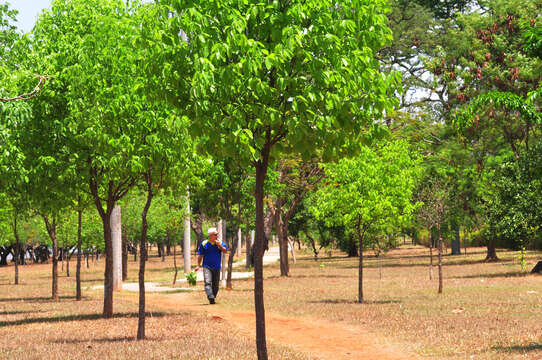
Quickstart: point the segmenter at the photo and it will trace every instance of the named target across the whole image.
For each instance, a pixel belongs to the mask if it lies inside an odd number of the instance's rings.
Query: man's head
[[[209,228],[208,231],[209,238],[211,241],[215,241],[217,238],[218,233],[216,228],[212,227],[213,228]]]

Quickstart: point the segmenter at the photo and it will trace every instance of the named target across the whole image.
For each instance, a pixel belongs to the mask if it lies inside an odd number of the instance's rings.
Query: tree
[[[365,146],[357,157],[341,159],[337,164],[328,164],[325,169],[328,180],[328,184],[317,192],[317,201],[310,209],[317,219],[325,221],[329,225],[344,225],[355,230],[359,248],[358,303],[364,302],[363,291],[363,249],[368,246],[367,240],[375,240],[366,236],[380,234],[389,226],[399,227],[406,217],[410,216],[415,207],[411,202],[412,194],[416,182],[417,162],[410,156],[406,142],[390,142],[375,150]]]
[[[304,161],[300,159],[282,159],[278,161],[279,171],[279,181],[284,187],[277,196],[274,207],[275,217],[275,223],[280,251],[280,260],[281,276],[289,276],[288,249],[288,232],[289,223],[298,205],[309,191],[314,190],[315,186],[320,182],[324,175],[323,170],[315,160]]]
[[[19,277],[18,270],[20,245],[19,236],[17,228],[17,221],[20,216],[28,211],[28,198],[25,191],[25,186],[28,179],[28,173],[24,165],[24,156],[17,138],[17,130],[23,122],[27,121],[31,115],[31,111],[27,104],[0,104],[0,141],[2,144],[3,151],[0,155],[0,170],[3,175],[0,181],[0,191],[5,195],[11,217],[11,232],[14,236],[15,241],[13,255],[15,262],[15,284],[19,284]]]
[[[473,167],[477,173],[477,178],[486,178],[485,172],[491,172],[490,165],[509,149],[518,159],[524,150],[528,150],[531,142],[540,136],[540,127],[523,101],[538,84],[541,64],[540,60],[529,56],[522,39],[522,29],[525,23],[535,25],[537,16],[540,11],[540,4],[534,1],[507,1],[494,0],[483,3],[483,11],[474,11],[457,16],[454,20],[454,24],[445,35],[447,44],[440,48],[440,55],[429,61],[428,66],[437,77],[439,82],[448,92],[447,105],[450,121],[454,114],[454,110],[469,104],[468,116],[459,116],[455,123],[461,130],[461,138],[475,160]],[[487,238],[488,251],[487,260],[497,260],[494,239]],[[486,200],[478,195],[471,204],[471,208],[484,212]],[[483,183],[474,182],[475,193],[483,194]],[[477,218],[484,219],[486,214],[477,214]]]
[[[43,13],[34,29],[34,37],[42,59],[47,59],[44,69],[56,79],[47,90],[56,95],[52,100],[63,112],[57,115],[55,127],[50,133],[63,134],[64,145],[63,150],[70,155],[68,160],[84,178],[102,221],[106,257],[104,302],[103,315],[110,318],[113,312],[112,269],[112,250],[110,220],[113,208],[149,170],[151,156],[161,140],[156,129],[158,121],[165,121],[163,125],[173,129],[181,127],[178,117],[161,115],[150,97],[149,84],[156,84],[157,76],[149,77],[147,70],[156,65],[150,61],[154,57],[145,57],[155,50],[148,46],[147,40],[159,31],[144,33],[142,27],[148,30],[151,16],[156,26],[162,24],[151,10],[145,19],[142,8],[153,10],[152,6],[142,5],[138,2],[83,0],[73,1],[57,0],[52,3],[51,10]]]
[[[437,237],[439,282],[438,293],[441,294],[443,289],[442,266],[442,226],[449,212],[449,198],[448,185],[436,176],[431,179],[427,179],[420,191],[418,199],[424,203],[418,210],[418,215],[426,226],[430,237],[430,258],[430,279],[432,279],[432,249],[434,241],[432,231],[436,226],[437,232]]]
[[[402,75],[402,83],[404,90],[400,95],[399,109],[415,113],[430,107],[435,100],[435,94],[440,95],[434,83],[434,77],[423,61],[434,56],[435,47],[439,45],[440,39],[438,35],[444,27],[442,21],[436,20],[429,9],[415,1],[393,0],[392,5],[392,11],[388,13],[389,25],[393,32],[393,42],[380,50],[379,54],[385,67],[389,69],[398,69]]]
[[[264,3],[253,1],[224,1],[218,6],[213,2],[170,1],[175,13],[172,21],[176,26],[165,40],[176,43],[178,50],[171,60],[181,77],[173,76],[177,94],[182,101],[189,95],[191,102],[181,102],[181,108],[188,105],[193,133],[206,139],[204,150],[211,154],[234,154],[239,145],[251,158],[250,162],[256,171],[255,201],[256,205],[256,240],[254,245],[256,336],[258,359],[267,359],[263,294],[263,272],[262,259],[265,246],[263,233],[264,185],[270,160],[278,158],[281,154],[300,153],[307,157],[321,150],[325,159],[336,158],[342,151],[355,150],[363,132],[395,102],[392,96],[397,80],[396,74],[388,75],[379,72],[379,64],[373,55],[392,38],[383,14],[387,9],[386,2],[378,0],[365,0],[339,4],[329,1],[300,1]],[[181,28],[189,40],[184,42],[178,35]]]
[[[453,15],[459,12],[463,12],[469,9],[469,6],[480,6],[481,1],[465,0],[416,0],[413,1],[431,10],[435,17],[441,19],[447,19],[453,17]],[[405,0],[399,0],[407,5],[408,1]]]

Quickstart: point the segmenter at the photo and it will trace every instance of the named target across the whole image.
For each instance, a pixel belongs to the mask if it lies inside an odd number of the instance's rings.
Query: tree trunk
[[[15,240],[14,256],[15,268],[15,275],[14,273],[15,278],[14,281],[15,285],[19,284],[19,271],[18,267],[19,259],[19,244],[20,246],[19,238],[17,230],[17,216],[16,212],[14,212],[13,225],[13,229]]]
[[[270,210],[272,209],[268,209],[263,219],[264,225],[264,234],[263,251],[265,251],[269,249],[269,241],[271,237],[272,229],[274,222],[274,218],[273,211]],[[263,252],[262,255],[263,257]]]
[[[354,239],[350,239],[348,251],[348,257],[353,257],[358,256],[358,250],[355,242]]]
[[[265,318],[263,278],[263,256],[266,245],[266,241],[264,233],[264,185],[268,166],[269,152],[270,148],[266,147],[262,154],[262,160],[255,162],[256,174],[255,196],[256,214],[255,224],[256,232],[256,237],[254,245],[254,295],[256,319],[256,340],[258,360],[268,360],[266,341]]]
[[[66,276],[69,277],[70,277],[70,272],[69,268],[70,260],[70,255],[69,248],[67,249],[66,260]]]
[[[183,263],[184,273],[190,273],[192,265],[191,262],[191,219],[190,212],[191,214],[190,199],[190,195],[188,192],[187,198],[186,213],[187,215],[184,220],[184,226],[182,246],[183,246]],[[199,230],[203,236],[201,225],[203,224],[199,223]],[[196,252],[199,248],[199,244],[197,244]]]
[[[296,264],[295,246],[295,238],[291,241],[290,242],[289,237],[287,237],[288,243],[289,245],[293,263]],[[321,247],[320,248],[321,250]]]
[[[280,264],[281,277],[285,277],[289,276],[288,251],[288,247],[287,240],[284,233],[283,234],[284,229],[282,215],[282,200],[280,194],[277,198],[275,208],[275,225],[279,244]]]
[[[174,286],[176,283],[176,281],[178,273],[178,269],[176,259],[176,241],[174,241],[173,244],[173,253],[174,271],[175,269],[174,277],[172,283]],[[168,232],[168,239],[170,235],[169,229]]]
[[[430,228],[428,228],[429,245],[430,253],[430,257],[429,274],[430,280],[433,280],[433,259],[432,255],[433,243],[432,229]]]
[[[313,251],[314,261],[317,261],[319,252],[317,248],[316,249],[316,244],[315,239],[308,233],[308,229],[305,233],[307,238],[308,238],[310,244]],[[292,245],[293,247],[293,244]]]
[[[358,276],[358,303],[364,303],[363,290],[363,239],[365,231],[365,227],[362,232],[361,224],[361,220],[359,217],[356,226],[357,233],[359,241],[359,253]]]
[[[104,318],[111,318],[113,315],[113,252],[110,221],[111,219],[111,212],[114,206],[108,207],[106,214],[102,219],[104,234],[106,258],[105,261],[104,284],[104,297],[103,314]]]
[[[250,231],[249,226],[247,223],[246,228],[246,257],[245,267],[248,269],[253,266],[253,251],[252,247],[253,239],[252,231]]]
[[[77,243],[77,254],[76,277],[76,301],[80,301],[82,297],[81,290],[81,256],[82,238],[81,234],[82,230],[82,211],[80,208],[81,204],[79,199],[78,218]],[[87,263],[88,265],[88,260]]]
[[[25,258],[27,251],[30,255],[29,246],[25,245],[20,245],[19,258],[19,264],[22,265],[26,265]]]
[[[454,224],[455,236],[455,237],[452,241],[452,250],[451,255],[461,255],[460,242],[460,228],[458,224]]]
[[[57,301],[59,300],[58,289],[58,259],[57,255],[58,251],[58,246],[57,242],[56,233],[55,231],[54,236],[53,238],[52,236],[53,253],[52,260],[52,299],[53,301]]]
[[[147,232],[148,228],[147,219],[147,213],[151,205],[153,194],[153,185],[150,174],[146,176],[147,186],[147,200],[141,215],[142,221],[142,227],[140,243],[140,250],[141,254],[140,257],[139,280],[139,308],[138,321],[137,340],[145,339],[145,273],[146,245]]]
[[[217,225],[217,227],[221,230],[218,230],[218,240],[223,242],[227,244],[228,248],[232,248],[231,247],[228,242],[227,233],[227,221],[225,220],[220,220]],[[227,272],[226,265],[226,257],[223,253],[221,256],[220,279],[220,285],[223,287],[227,286],[226,285],[226,276]],[[228,219],[230,218],[228,215]]]
[[[237,246],[238,240],[237,238],[239,234],[237,231],[237,235],[234,235],[234,238],[232,242],[231,247],[228,258],[228,267],[226,281],[226,290],[232,290],[232,276],[233,260],[235,255],[237,251]]]
[[[47,231],[52,241],[53,250],[52,259],[52,301],[59,301],[58,290],[58,248],[57,237],[56,220],[57,219],[53,218],[52,223],[47,216],[43,215],[42,217],[45,223]]]
[[[494,262],[499,260],[499,259],[496,253],[496,244],[494,239],[492,238],[493,239],[488,239],[487,248],[487,254],[485,260],[487,262]]]
[[[200,244],[204,241],[204,236],[202,228],[203,222],[203,212],[202,214],[201,210],[199,214],[195,214],[194,221],[190,222],[192,229],[195,232],[196,236],[196,242],[197,242],[196,246],[196,250],[199,249]],[[190,252],[190,248],[188,251]]]
[[[440,223],[438,225],[438,263],[439,277],[439,281],[438,294],[442,294],[443,287],[442,270],[442,239]]]
[[[157,255],[158,257],[162,257],[163,253],[163,243],[159,242],[161,243],[157,243],[157,251],[158,251]]]
[[[122,282],[126,281],[128,273],[128,240],[126,231],[122,231],[121,233],[122,245],[121,243],[122,249]]]

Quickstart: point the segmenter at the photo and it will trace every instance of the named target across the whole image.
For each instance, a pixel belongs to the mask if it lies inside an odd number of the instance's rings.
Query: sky
[[[17,15],[18,21],[17,26],[25,32],[30,32],[37,18],[37,16],[41,10],[50,6],[51,0],[6,0],[10,4],[10,8],[18,10],[19,12],[18,17]],[[0,0],[0,4],[6,1]]]

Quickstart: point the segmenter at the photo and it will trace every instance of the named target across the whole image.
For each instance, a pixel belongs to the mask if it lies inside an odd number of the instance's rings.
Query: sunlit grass
[[[0,297],[0,359],[199,359],[233,359],[256,359],[255,341],[226,323],[214,320],[203,313],[197,314],[182,309],[160,308],[151,303],[147,304],[146,341],[136,341],[138,302],[125,301],[126,293],[116,293],[114,303],[114,319],[102,319],[103,293],[98,290],[87,290],[96,285],[103,285],[103,261],[91,262],[88,270],[85,265],[82,270],[84,299],[79,302],[75,301],[75,261],[70,264],[71,277],[67,278],[63,272],[59,280],[61,300],[57,302],[50,301],[51,264],[24,266],[20,267],[21,285],[13,285],[13,266],[0,268],[0,287],[3,291]],[[167,263],[156,257],[151,257],[148,263],[147,281],[172,280],[172,258],[168,256]],[[269,358],[302,360],[308,357],[284,346],[269,344]],[[136,282],[138,266],[131,258],[129,264],[128,282]],[[159,296],[175,296],[187,290],[179,289],[164,293]]]
[[[542,314],[542,277],[523,272],[513,252],[499,252],[500,262],[486,264],[484,248],[468,249],[467,255],[444,256],[444,295],[437,295],[438,273],[435,265],[433,281],[429,280],[429,250],[424,248],[404,246],[377,260],[370,252],[365,259],[364,282],[365,304],[357,304],[358,258],[350,258],[338,253],[314,261],[310,253],[299,253],[297,264],[291,264],[291,277],[281,278],[278,263],[265,266],[264,275],[266,279],[264,285],[266,313],[288,317],[302,317],[359,326],[380,339],[387,339],[402,348],[433,359],[542,359],[542,326],[539,320]],[[47,358],[99,358],[254,359],[255,355],[254,339],[242,336],[226,322],[217,322],[203,315],[184,312],[181,305],[177,310],[148,304],[147,342],[134,341],[137,324],[137,302],[128,301],[126,292],[116,295],[114,320],[101,319],[102,291],[84,290],[83,302],[74,302],[75,284],[75,261],[71,262],[72,277],[60,277],[61,302],[50,302],[50,265],[21,266],[22,285],[11,286],[13,267],[0,268],[0,286],[4,290],[0,299],[0,358],[18,359]],[[219,306],[225,310],[254,312],[253,279],[234,280],[232,291],[220,290]],[[170,255],[165,262],[152,255],[147,263],[146,281],[172,286],[173,261]],[[83,268],[83,289],[103,284],[103,260]],[[155,297],[184,296],[196,302],[206,300],[200,282],[192,292],[180,293],[187,283],[174,285],[177,290],[156,295]],[[306,359],[304,355],[275,344],[271,346],[271,359]],[[128,282],[137,282],[138,264],[130,257]],[[538,260],[540,253],[528,252],[528,271]],[[226,345],[216,346],[213,333],[207,333],[206,328],[220,334]],[[185,277],[181,266],[177,278]],[[176,260],[182,266],[182,256]],[[19,341],[11,341],[15,335]]]
[[[486,254],[483,248],[468,249],[467,255],[444,256],[444,295],[437,295],[438,275],[436,265],[433,272],[434,279],[429,281],[429,250],[421,248],[404,247],[387,254],[382,261],[370,256],[365,259],[364,282],[365,304],[357,304],[357,273],[358,259],[343,257],[323,258],[316,262],[309,257],[298,258],[298,263],[291,266],[291,277],[279,278],[279,266],[268,266],[265,273],[267,278],[265,283],[266,311],[288,316],[315,317],[359,325],[379,336],[387,337],[398,343],[410,343],[410,349],[421,355],[439,359],[519,359],[542,359],[542,348],[533,344],[542,344],[542,326],[539,321],[542,310],[542,292],[540,276],[523,272],[513,252],[499,252],[500,263],[483,263]],[[249,291],[252,285],[250,281],[236,283],[236,290],[226,293],[224,303],[232,308],[252,308],[253,300]],[[540,254],[529,252],[527,270],[532,269]],[[382,267],[382,278],[380,278],[379,261]]]

